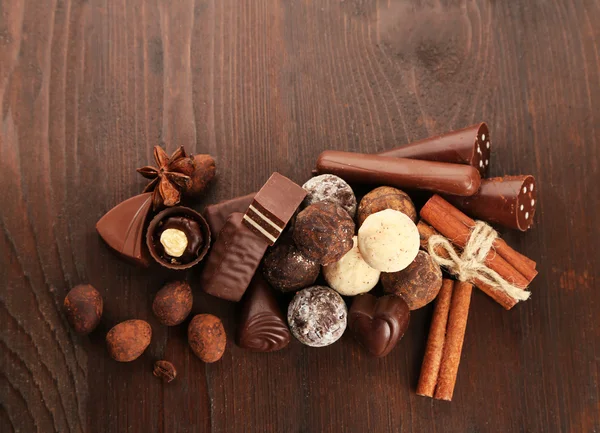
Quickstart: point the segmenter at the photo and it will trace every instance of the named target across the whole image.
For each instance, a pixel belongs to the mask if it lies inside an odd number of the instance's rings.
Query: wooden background
[[[0,0],[0,432],[402,432],[600,432],[599,210],[600,86],[600,4],[599,0],[429,1],[337,0]],[[502,232],[511,245],[538,261],[540,274],[532,286],[533,298],[508,313],[478,291],[474,294],[454,402],[447,404],[414,395],[432,307],[415,312],[408,334],[388,357],[378,360],[366,356],[348,335],[330,348],[310,349],[294,341],[288,349],[272,354],[249,353],[229,342],[223,361],[206,366],[190,353],[185,340],[185,326],[169,329],[159,326],[151,313],[151,299],[169,274],[137,270],[114,257],[94,232],[95,222],[116,203],[141,191],[145,182],[134,170],[150,161],[154,144],[165,142],[169,151],[182,144],[191,151],[212,153],[218,160],[219,176],[204,204],[257,190],[274,170],[304,183],[319,152],[328,148],[372,152],[482,120],[489,122],[493,144],[491,175],[531,173],[539,180],[539,205],[534,229],[526,233]],[[100,329],[84,339],[72,334],[59,308],[69,287],[81,282],[91,282],[105,297],[105,313]],[[108,358],[103,341],[106,329],[127,318],[148,319],[155,331],[150,349],[136,362],[121,365]],[[196,292],[194,311],[221,315],[229,335],[234,335],[236,306]],[[150,374],[154,359],[173,359],[179,370],[177,381],[165,386]],[[197,288],[197,274],[188,275]]]

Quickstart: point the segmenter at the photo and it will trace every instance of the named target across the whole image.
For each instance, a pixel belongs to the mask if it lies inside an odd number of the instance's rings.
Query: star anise
[[[173,206],[179,203],[181,197],[181,193],[186,191],[191,185],[191,180],[190,176],[194,170],[194,163],[193,158],[189,157],[182,146],[178,149],[169,157],[162,147],[155,145],[154,152],[154,156],[156,163],[156,167],[146,166],[136,170],[145,178],[153,180],[145,187],[144,192],[154,191],[153,196],[153,208],[155,210],[162,206]]]

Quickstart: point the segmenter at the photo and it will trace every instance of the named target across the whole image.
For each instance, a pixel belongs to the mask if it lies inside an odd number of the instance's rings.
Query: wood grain
[[[598,234],[600,121],[600,4],[599,0],[463,1],[341,0],[0,0],[0,185],[0,431],[31,432],[322,432],[409,431],[478,432],[588,432],[600,430],[600,291],[600,257],[594,244]],[[453,403],[432,402],[415,394],[432,307],[414,312],[408,333],[388,358],[371,359],[346,335],[335,346],[312,350],[295,342],[281,353],[257,354],[241,350],[230,341],[222,362],[206,366],[191,354],[185,341],[185,325],[167,330],[151,316],[151,299],[169,273],[137,270],[112,255],[94,233],[95,222],[116,203],[142,190],[144,183],[134,170],[151,160],[153,145],[164,142],[170,152],[183,143],[190,151],[214,154],[220,175],[203,203],[255,191],[275,169],[300,183],[306,180],[318,154],[326,149],[374,152],[482,120],[490,125],[493,144],[491,175],[533,173],[539,186],[539,205],[534,228],[526,233],[502,232],[509,245],[538,261],[540,274],[532,286],[533,298],[508,313],[480,293],[474,294]],[[100,329],[87,338],[71,332],[61,310],[62,299],[70,287],[88,281],[103,293],[106,309]],[[107,356],[103,341],[106,331],[117,322],[132,318],[148,320],[155,331],[150,349],[136,362],[118,365]],[[195,290],[194,313],[208,312],[222,316],[229,337],[234,335],[236,306],[201,294],[196,273],[188,273]],[[179,371],[176,381],[166,386],[151,375],[154,359],[172,359]]]

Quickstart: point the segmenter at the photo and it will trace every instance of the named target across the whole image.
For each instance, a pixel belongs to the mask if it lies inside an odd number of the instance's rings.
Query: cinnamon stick
[[[474,221],[469,218],[438,195],[434,195],[421,210],[420,216],[456,246],[464,248],[470,236]],[[518,287],[526,288],[531,280],[537,275],[537,271],[529,266],[530,258],[526,264],[520,254],[513,250],[504,242],[498,239],[493,244],[494,250],[489,252],[485,260],[486,266],[495,271],[510,283]],[[519,262],[519,267],[527,271],[528,277],[525,276],[506,260],[505,256],[510,257],[513,262]]]
[[[511,297],[509,295],[495,287],[489,285],[477,278],[476,278],[468,282],[470,282],[489,296],[507,310],[509,310],[519,302]],[[433,235],[440,235],[437,231],[423,221],[422,220],[417,223],[417,228],[419,232],[421,244],[421,248],[427,250],[429,238]],[[444,258],[449,259],[450,257],[447,251],[439,245],[435,250],[435,253]],[[461,251],[457,246],[456,248],[457,253]]]
[[[449,279],[444,279],[439,293],[436,299],[435,307],[430,328],[426,349],[416,393],[422,396],[433,397],[435,390],[440,368],[442,358],[447,325],[452,295],[454,281]]]
[[[456,281],[453,286],[451,303],[446,331],[446,336],[437,384],[434,396],[437,399],[450,401],[452,398],[456,381],[464,339],[469,310],[472,288],[472,284]]]

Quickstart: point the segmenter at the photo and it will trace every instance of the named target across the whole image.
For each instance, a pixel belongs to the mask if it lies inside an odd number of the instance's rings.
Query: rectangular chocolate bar
[[[271,245],[275,243],[294,214],[304,199],[307,193],[304,189],[287,178],[278,173],[274,173],[255,196],[246,213],[243,219],[244,224],[259,236],[263,238]]]
[[[478,171],[473,167],[465,165],[374,155],[335,151],[324,151],[318,158],[316,168],[318,174],[328,173],[336,175],[350,183],[356,183],[394,186],[400,188],[410,188],[430,191],[438,193],[468,196],[475,194],[479,188],[481,179]]]
[[[479,191],[474,195],[469,197],[446,196],[447,200],[467,214],[475,218],[514,229],[525,231],[531,227],[536,207],[536,200],[537,190],[534,177],[529,175],[521,176],[507,176],[482,180]]]
[[[218,203],[207,206],[204,211],[204,216],[208,224],[213,235],[213,241],[216,240],[218,234],[231,214],[236,212],[245,213],[248,209],[253,200],[256,193],[254,192],[250,194],[222,201]]]
[[[258,236],[243,223],[243,213],[233,213],[227,220],[220,232],[214,244],[206,261],[201,278],[201,286],[203,291],[216,297],[236,302],[241,299],[252,279],[264,255],[269,244],[262,236]]]
[[[491,151],[491,146],[489,130],[487,124],[483,122],[463,129],[424,139],[380,153],[378,155],[433,161],[470,165],[479,170],[481,177],[485,177],[488,171]]]

